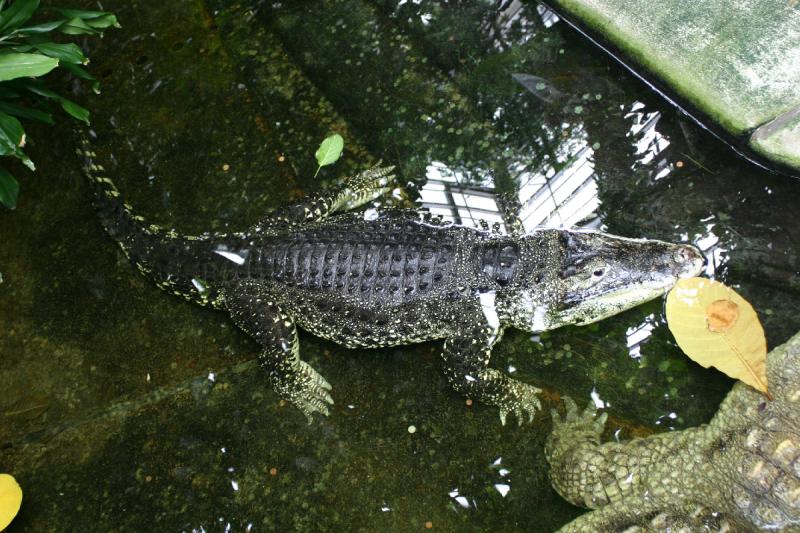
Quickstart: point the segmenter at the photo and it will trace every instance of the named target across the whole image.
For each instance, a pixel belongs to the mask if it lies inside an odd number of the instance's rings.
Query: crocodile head
[[[536,332],[553,329],[567,324],[578,325],[589,324],[631,308],[662,295],[681,278],[696,276],[703,270],[705,260],[700,251],[691,245],[675,244],[654,240],[625,238],[593,231],[549,230],[535,231],[526,236],[521,247],[520,270],[511,311],[512,319],[516,327]]]

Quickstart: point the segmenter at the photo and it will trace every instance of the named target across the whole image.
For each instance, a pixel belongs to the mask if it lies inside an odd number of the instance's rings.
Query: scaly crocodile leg
[[[335,212],[351,210],[379,197],[388,190],[390,183],[394,177],[391,173],[395,167],[374,167],[346,180],[343,184],[330,191],[307,198],[302,202],[278,209],[260,220],[250,231],[259,234],[267,234],[277,230],[284,229],[288,226],[300,225],[324,219]]]
[[[582,413],[570,398],[565,398],[566,414],[563,418],[552,410],[554,428],[545,445],[545,455],[550,465],[551,480],[556,491],[573,504],[591,508],[598,508],[629,498],[635,493],[648,491],[650,501],[659,501],[669,497],[670,481],[664,480],[651,487],[647,479],[649,469],[671,461],[676,467],[685,467],[690,470],[691,456],[684,453],[691,448],[694,440],[703,434],[701,428],[692,428],[679,432],[669,432],[648,437],[646,447],[643,439],[634,439],[626,443],[611,442],[600,444],[600,439],[607,417],[605,413],[597,417],[597,408],[590,402]]]
[[[702,510],[695,507],[681,507],[673,509],[671,513],[663,512],[657,504],[642,496],[637,495],[629,500],[617,502],[594,511],[583,514],[557,531],[560,533],[635,532],[664,531],[689,532],[707,529],[702,527],[702,516],[698,516],[696,522],[689,520],[695,511],[702,514]]]
[[[510,193],[505,193],[497,196],[496,202],[509,234],[516,237],[521,237],[526,233],[520,216],[522,211],[522,208],[517,191]]]
[[[488,368],[492,347],[500,338],[503,332],[492,306],[472,305],[456,314],[465,321],[459,324],[458,334],[447,338],[444,344],[442,355],[445,375],[453,388],[463,395],[481,402],[500,407],[501,424],[505,425],[507,415],[514,412],[520,425],[527,414],[528,421],[533,419],[534,412],[542,407],[536,395],[541,390],[528,384],[514,380],[499,370]]]
[[[300,409],[311,424],[313,412],[329,415],[329,404],[334,404],[329,392],[331,386],[313,367],[299,359],[299,345],[295,324],[291,316],[284,311],[268,293],[261,282],[254,280],[246,280],[224,291],[225,306],[236,324],[244,331],[253,337],[262,347],[260,358],[260,364],[269,374],[273,388],[277,394]]]

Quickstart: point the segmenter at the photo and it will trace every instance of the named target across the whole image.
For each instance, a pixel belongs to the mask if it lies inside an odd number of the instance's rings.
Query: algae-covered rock
[[[757,129],[751,137],[750,142],[752,148],[762,154],[789,166],[800,168],[800,107]]]
[[[744,137],[757,128],[772,122],[767,130],[754,136],[750,144],[758,153],[784,164],[800,166],[800,129],[796,117],[800,101],[800,8],[785,0],[748,0],[734,3],[723,0],[696,2],[677,0],[654,2],[646,0],[551,0],[550,4],[594,35],[618,48],[634,68],[641,67],[646,77],[656,80],[735,136]],[[789,113],[787,120],[775,120]]]

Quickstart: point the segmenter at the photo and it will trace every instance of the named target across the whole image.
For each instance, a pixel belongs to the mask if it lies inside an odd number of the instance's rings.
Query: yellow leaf
[[[752,306],[732,289],[719,282],[702,278],[681,279],[667,296],[666,311],[668,325],[681,349],[694,361],[706,368],[713,366],[729,376],[742,381],[768,395],[766,371],[766,359],[767,347],[763,329]]]
[[[6,528],[17,514],[21,505],[22,497],[22,490],[13,477],[7,474],[0,474],[0,531]]]

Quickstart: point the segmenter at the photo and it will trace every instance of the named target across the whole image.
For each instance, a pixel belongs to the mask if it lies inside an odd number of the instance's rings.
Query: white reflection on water
[[[627,346],[629,350],[629,355],[631,358],[638,359],[641,357],[641,345],[647,341],[652,335],[652,333],[655,328],[655,315],[650,313],[639,325],[628,328],[626,332],[627,341]]]
[[[703,253],[707,260],[706,267],[704,274],[713,279],[717,271],[729,261],[729,252],[736,248],[733,244],[729,247],[725,247],[721,244],[721,238],[713,231],[716,227],[716,223],[710,221],[717,217],[711,215],[702,221],[707,223],[705,225],[705,233],[695,233],[690,240],[689,233],[683,233],[680,237],[682,241],[694,243]],[[723,229],[723,233],[729,230]]]
[[[490,224],[500,224],[502,232],[506,232],[493,189],[493,183],[491,179],[486,179],[473,184],[468,187],[460,185],[468,180],[463,173],[452,169],[442,162],[432,162],[426,169],[426,183],[420,192],[420,199],[423,205],[434,215],[440,216],[445,220],[473,227],[481,227],[480,220],[484,220]]]
[[[571,132],[577,136],[564,141],[555,155],[555,162],[535,171],[531,171],[521,164],[509,170],[519,185],[518,198],[521,208],[519,215],[525,229],[529,231],[537,227],[570,227],[599,228],[602,222],[596,213],[599,203],[592,159],[594,151],[588,144],[580,127],[574,127]],[[489,178],[469,181],[463,172],[451,168],[441,162],[433,162],[426,169],[427,182],[420,192],[420,199],[424,208],[445,220],[473,227],[482,227],[481,220],[497,226],[501,233],[508,233],[497,202],[493,181]],[[563,124],[564,128],[571,128],[570,124]],[[556,172],[554,164],[562,168]]]
[[[459,494],[459,490],[456,488],[449,492],[448,494],[457,504],[463,508],[469,508],[470,504],[469,500],[464,496]]]
[[[590,394],[591,399],[593,402],[596,408],[600,409],[610,407],[610,402],[605,401],[601,399],[599,392],[593,388]]]
[[[654,163],[655,158],[670,145],[670,141],[658,131],[656,127],[661,117],[661,113],[657,111],[651,112],[646,112],[644,103],[636,101],[632,105],[630,111],[626,113],[625,118],[631,119],[633,123],[627,136],[632,139],[638,156],[637,163],[643,166],[648,165],[655,169],[657,173],[652,177],[657,180],[662,178],[670,173],[671,167],[665,159]]]
[[[506,484],[501,484],[499,483],[494,485],[494,488],[500,493],[502,497],[506,496],[510,490],[510,485]]]
[[[537,227],[556,227],[569,228],[573,227],[594,228],[599,227],[600,220],[595,213],[600,204],[597,194],[598,190],[595,180],[593,159],[594,151],[588,144],[581,129],[581,139],[573,138],[561,145],[556,157],[558,164],[567,164],[558,172],[550,165],[535,172],[525,170],[517,176],[520,184],[519,199],[522,208],[521,217],[525,230],[530,231]]]

